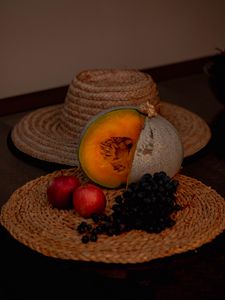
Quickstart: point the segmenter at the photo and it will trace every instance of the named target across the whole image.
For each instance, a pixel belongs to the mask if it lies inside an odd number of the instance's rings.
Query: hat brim
[[[15,125],[12,131],[11,136],[13,144],[22,152],[34,158],[41,160],[64,165],[73,166],[79,166],[77,155],[78,140],[75,140],[64,132],[60,126],[61,111],[64,104],[60,104],[35,110],[24,117]],[[200,117],[196,114],[182,107],[166,102],[162,101],[160,105],[160,110],[161,114],[174,125],[180,135],[183,144],[184,152],[184,157],[191,156],[203,148],[207,144],[211,137],[211,131],[207,123]]]
[[[147,262],[154,259],[165,257],[191,250],[211,241],[225,229],[225,203],[223,198],[214,190],[193,178],[178,174],[176,178],[179,182],[178,190],[176,195],[178,204],[182,207],[173,217],[176,224],[158,234],[152,234],[139,230],[134,230],[117,236],[109,237],[106,235],[101,235],[96,243],[87,244],[82,244],[81,237],[75,229],[83,219],[73,209],[67,210],[59,210],[54,208],[48,203],[46,193],[47,187],[52,179],[60,174],[78,176],[83,184],[87,179],[77,167],[72,169],[61,170],[38,178],[27,183],[23,186],[15,191],[1,210],[0,221],[2,225],[6,228],[15,239],[34,250],[47,256],[63,259],[109,263],[120,263],[122,264]],[[121,190],[104,190],[107,200],[106,213],[110,212],[110,208],[114,202],[115,197],[121,193]]]

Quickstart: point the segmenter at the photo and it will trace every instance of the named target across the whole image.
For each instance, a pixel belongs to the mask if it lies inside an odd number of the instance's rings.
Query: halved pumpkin
[[[153,173],[161,171],[166,172],[168,176],[173,177],[180,169],[183,158],[183,148],[181,140],[177,131],[171,123],[161,116],[157,114],[153,107],[146,105],[147,112],[132,107],[114,107],[106,111],[102,112],[93,117],[84,129],[81,136],[78,155],[80,164],[83,170],[90,179],[96,183],[105,187],[115,188],[128,183],[137,181],[146,173]]]

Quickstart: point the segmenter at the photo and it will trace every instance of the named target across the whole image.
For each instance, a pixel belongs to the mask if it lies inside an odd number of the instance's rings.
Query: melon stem
[[[148,116],[150,118],[157,116],[157,114],[158,114],[155,106],[148,101],[144,103],[143,103],[138,107],[138,111],[139,111],[144,114]]]

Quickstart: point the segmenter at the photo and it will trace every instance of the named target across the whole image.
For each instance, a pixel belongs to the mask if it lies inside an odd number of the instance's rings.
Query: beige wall
[[[74,74],[84,69],[95,68],[147,68],[200,57],[215,53],[215,47],[225,48],[225,0],[107,0],[41,0],[0,0],[0,98],[17,95],[59,86],[69,83]]]

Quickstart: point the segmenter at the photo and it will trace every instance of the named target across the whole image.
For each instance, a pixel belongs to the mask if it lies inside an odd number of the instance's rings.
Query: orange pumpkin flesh
[[[79,161],[85,173],[90,179],[98,184],[111,188],[115,188],[127,182],[127,179],[131,166],[139,135],[144,125],[145,116],[141,114],[135,109],[132,108],[126,109],[121,108],[117,110],[113,110],[103,114],[97,115],[86,127],[82,136],[79,148]]]

